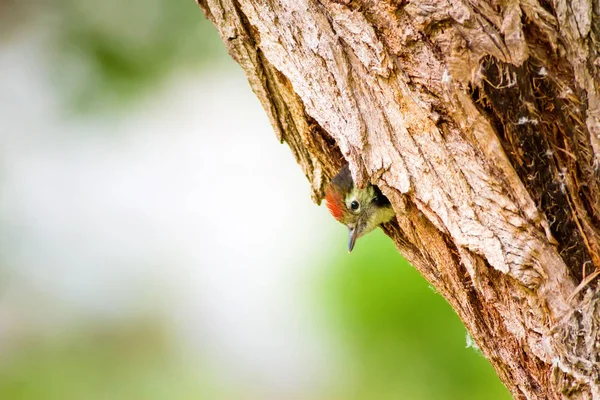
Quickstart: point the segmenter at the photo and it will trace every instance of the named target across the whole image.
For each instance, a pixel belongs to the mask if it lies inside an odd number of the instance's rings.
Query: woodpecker
[[[348,164],[346,164],[337,175],[333,178],[326,191],[326,203],[330,212],[335,219],[347,226],[349,230],[348,249],[350,253],[353,249],[356,242],[359,238],[369,233],[378,226],[391,220],[395,214],[390,202],[382,193],[378,187],[369,184],[363,189],[359,189],[355,187]]]

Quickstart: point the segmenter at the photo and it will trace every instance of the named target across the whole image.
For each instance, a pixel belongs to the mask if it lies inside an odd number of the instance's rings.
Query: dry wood
[[[596,278],[600,267],[600,2],[588,0],[199,0],[200,6],[215,25],[233,58],[241,65],[269,117],[279,140],[287,142],[311,183],[315,201],[319,202],[326,184],[347,159],[358,185],[373,181],[389,197],[399,217],[384,228],[401,252],[449,301],[515,398],[538,399],[600,399],[599,329],[600,317]]]

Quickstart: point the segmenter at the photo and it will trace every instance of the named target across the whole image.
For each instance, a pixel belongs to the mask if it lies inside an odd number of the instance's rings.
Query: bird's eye
[[[351,209],[354,211],[358,210],[358,209],[360,205],[358,201],[354,200],[353,200],[350,205]]]

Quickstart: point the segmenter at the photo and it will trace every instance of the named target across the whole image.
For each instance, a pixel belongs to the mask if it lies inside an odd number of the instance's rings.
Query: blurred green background
[[[214,29],[193,1],[85,1],[65,0],[23,2],[0,0],[0,132],[3,144],[0,156],[0,294],[0,399],[124,399],[510,399],[488,362],[468,342],[465,328],[450,307],[398,253],[380,230],[360,240],[351,256],[345,251],[346,231],[324,209],[311,204],[308,185],[286,147],[278,145],[262,109],[251,92],[241,70],[229,58]]]

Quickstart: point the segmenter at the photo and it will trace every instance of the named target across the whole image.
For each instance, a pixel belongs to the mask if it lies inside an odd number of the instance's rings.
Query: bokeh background
[[[266,400],[397,399],[506,399],[510,397],[488,363],[471,344],[464,327],[450,307],[400,255],[380,230],[360,240],[351,256],[346,251],[346,229],[310,201],[309,186],[286,146],[278,143],[240,68],[229,58],[215,31],[192,0],[29,0],[0,0],[0,400],[262,399]]]

